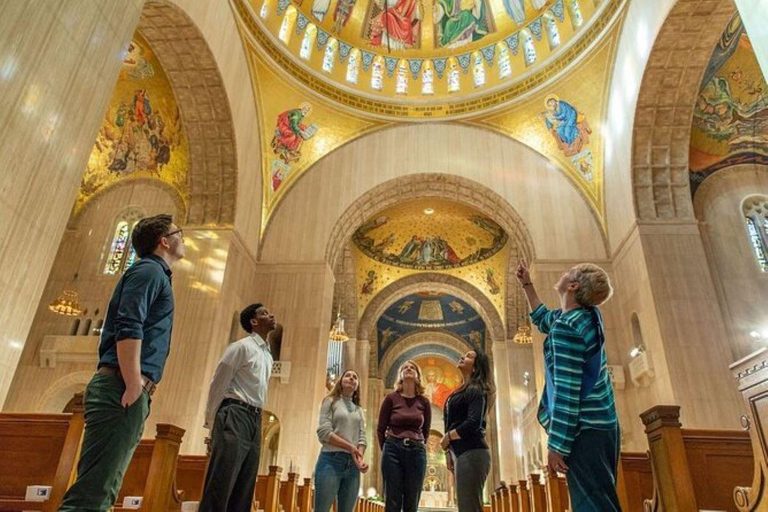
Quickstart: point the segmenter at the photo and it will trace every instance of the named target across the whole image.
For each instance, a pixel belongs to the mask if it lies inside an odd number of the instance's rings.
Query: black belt
[[[115,376],[119,378],[124,381],[119,367],[103,366],[97,369],[97,373],[108,375]],[[141,374],[142,387],[148,394],[151,397],[154,393],[157,387],[156,383],[147,377]]]
[[[407,447],[419,447],[424,445],[424,441],[420,440],[413,439],[407,438],[399,438],[390,436],[386,438],[386,442],[391,442]]]
[[[246,403],[241,400],[233,398],[226,398],[221,401],[221,406],[226,405],[237,405],[245,408],[251,412],[256,415],[260,415],[262,412],[262,408],[256,407]]]

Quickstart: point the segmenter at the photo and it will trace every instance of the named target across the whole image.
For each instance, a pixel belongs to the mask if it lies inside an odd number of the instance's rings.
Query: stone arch
[[[356,301],[354,271],[348,246],[353,233],[364,222],[377,212],[400,202],[414,199],[431,198],[448,199],[474,208],[496,221],[509,235],[510,252],[507,276],[506,324],[511,331],[510,336],[514,334],[517,321],[526,314],[526,304],[520,288],[514,279],[517,260],[522,256],[532,262],[536,257],[535,245],[525,223],[508,201],[492,190],[472,180],[454,175],[431,173],[424,173],[396,178],[376,186],[351,204],[335,224],[326,246],[325,259],[334,270],[337,283],[335,299],[340,306],[351,330],[355,329]]]
[[[201,32],[190,18],[177,6],[167,0],[148,0],[144,6],[137,30],[147,41],[157,56],[170,82],[176,98],[189,146],[189,158],[187,178],[188,199],[183,219],[185,225],[230,225],[234,224],[237,183],[237,157],[233,121],[224,83],[214,57]]]
[[[34,410],[39,412],[52,413],[61,413],[76,393],[85,391],[86,386],[93,376],[93,370],[88,370],[71,373],[57,380],[40,396],[35,405]]]
[[[694,219],[689,180],[689,151],[693,110],[702,77],[710,59],[712,51],[726,26],[737,9],[731,0],[678,0],[672,8],[657,37],[650,55],[640,88],[633,129],[632,182],[636,213],[638,220],[676,219]]]
[[[357,333],[358,339],[367,339],[372,331],[377,320],[393,303],[405,296],[422,291],[427,287],[431,290],[452,294],[464,300],[480,314],[485,322],[489,332],[489,341],[499,341],[505,339],[505,328],[501,317],[491,301],[479,290],[467,282],[459,278],[448,274],[426,272],[407,276],[392,283],[380,291],[367,306],[358,324]]]
[[[411,354],[415,351],[424,351],[423,354],[440,356],[445,358],[449,354],[457,358],[469,349],[465,342],[453,334],[448,332],[422,331],[416,331],[403,336],[384,356],[378,364],[379,374],[387,386],[389,382],[387,376],[395,364],[402,356]],[[435,351],[434,347],[441,347],[445,351]]]

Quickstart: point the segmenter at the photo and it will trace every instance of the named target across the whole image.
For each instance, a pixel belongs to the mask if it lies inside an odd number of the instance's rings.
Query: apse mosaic
[[[428,355],[414,359],[422,371],[422,383],[425,389],[424,395],[440,410],[444,409],[445,403],[450,394],[462,384],[462,376],[456,365],[457,361]]]
[[[479,313],[471,306],[464,301],[451,295],[434,292],[424,292],[406,296],[393,303],[379,318],[376,325],[378,356],[380,361],[387,351],[406,335],[424,331],[441,331],[453,334],[464,341],[468,348],[485,349],[486,325]]]
[[[374,114],[395,117],[431,118],[465,114],[511,99],[541,82],[528,80],[535,71],[552,76],[579,57],[582,51],[597,39],[625,2],[621,0],[598,2],[591,0],[235,0],[235,8],[239,15],[241,33],[265,50],[273,60],[306,85],[334,100]],[[508,89],[514,85],[524,87],[503,95],[489,96],[475,102],[465,103],[466,96]]]
[[[85,171],[74,207],[74,214],[78,213],[89,199],[120,181],[147,178],[158,180],[171,186],[177,193],[180,201],[186,202],[187,188],[188,144],[182,125],[179,109],[169,81],[155,54],[140,34],[136,33],[125,55],[122,68],[107,112],[100,128]]]
[[[408,201],[381,212],[362,224],[353,235],[352,242],[357,280],[358,302],[358,314],[362,315],[368,303],[380,291],[398,279],[421,272],[442,272],[458,277],[472,285],[487,296],[504,319],[504,282],[509,251],[508,236],[500,226],[473,208],[443,199]]]
[[[734,165],[754,163],[768,165],[768,88],[750,41],[738,13],[728,25],[713,53],[703,79],[694,110],[690,149],[691,188],[693,193],[706,177],[717,171]]]

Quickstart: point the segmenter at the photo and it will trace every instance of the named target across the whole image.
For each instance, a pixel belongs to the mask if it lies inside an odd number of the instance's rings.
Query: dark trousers
[[[416,512],[417,510],[426,470],[426,449],[424,443],[414,443],[406,447],[402,442],[394,439],[388,438],[384,445],[381,466],[383,478],[385,501],[385,512]]]
[[[620,450],[620,437],[617,425],[616,429],[610,430],[582,429],[577,435],[566,463],[569,467],[566,477],[569,489],[572,512],[620,512],[621,509],[616,489],[618,462]]]
[[[85,430],[77,470],[77,479],[64,496],[60,511],[76,511],[80,512],[108,511],[115,503],[126,471],[143,432],[145,421],[149,414],[150,402],[148,395],[144,390],[136,402],[127,409],[122,406],[121,400],[126,388],[123,380],[117,376],[96,374],[87,386],[84,399]]]
[[[217,412],[212,433],[211,455],[198,512],[250,512],[258,470],[261,438],[261,414],[257,414],[242,404],[228,402],[221,405]]]
[[[459,512],[482,512],[484,503],[483,496],[483,488],[490,469],[491,460],[489,449],[482,448],[469,450],[457,457],[455,462],[456,489]],[[454,456],[449,452],[447,456]]]

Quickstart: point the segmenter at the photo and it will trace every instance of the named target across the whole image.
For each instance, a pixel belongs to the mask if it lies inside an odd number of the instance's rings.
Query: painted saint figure
[[[347,25],[353,11],[356,0],[338,0],[333,16],[334,24],[333,32],[338,33]]]
[[[575,107],[565,101],[561,100],[555,95],[549,95],[545,100],[547,111],[542,114],[547,128],[552,134],[559,148],[567,157],[571,157],[581,152],[585,145],[589,143],[590,128],[585,115],[577,111]]]
[[[274,152],[284,162],[288,164],[299,160],[301,156],[301,147],[304,141],[310,139],[317,131],[316,125],[307,125],[303,124],[304,119],[311,114],[312,108],[309,103],[302,103],[299,109],[294,109],[283,112],[278,117],[277,123],[271,145]]]
[[[424,395],[429,399],[431,403],[442,409],[444,408],[445,402],[452,390],[442,382],[443,380],[442,371],[436,367],[427,367],[424,371],[426,382]]]
[[[376,47],[386,47],[390,49],[408,49],[419,45],[420,29],[420,24],[423,17],[423,10],[419,0],[374,0],[374,7],[377,11],[370,23],[370,36],[371,44]]]
[[[314,0],[311,11],[313,16],[317,19],[322,22],[329,9],[330,5],[330,0]]]
[[[489,25],[485,0],[478,0],[470,1],[468,5],[460,0],[437,0],[434,5],[435,34],[437,46],[455,48],[481,39],[491,31]]]
[[[504,0],[504,6],[507,13],[518,25],[524,24],[526,20],[526,16],[524,0]]]

